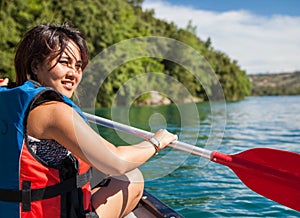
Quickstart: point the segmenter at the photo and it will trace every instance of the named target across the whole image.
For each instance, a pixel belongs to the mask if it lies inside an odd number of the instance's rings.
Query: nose
[[[75,73],[79,73],[78,72],[77,68],[75,64],[69,64],[68,67],[70,70],[68,71],[72,71],[75,75]]]
[[[76,76],[77,78],[79,74],[78,74],[74,68],[69,68],[67,73],[66,76],[67,78],[71,80],[75,80]]]
[[[75,63],[73,64],[69,63],[71,64],[68,64],[68,75],[75,77],[79,76],[80,72],[81,69],[77,67]]]

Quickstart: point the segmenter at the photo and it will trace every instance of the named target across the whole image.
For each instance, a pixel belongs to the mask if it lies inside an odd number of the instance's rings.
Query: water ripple
[[[300,217],[300,213],[279,204],[257,194],[245,186],[235,174],[227,167],[219,164],[213,163],[198,157],[190,155],[173,171],[169,174],[156,180],[146,181],[146,189],[172,207],[183,215],[188,218],[209,217]],[[300,153],[300,96],[290,96],[288,97],[250,97],[243,101],[227,104],[227,121],[224,134],[221,145],[217,149],[224,153],[231,154],[257,147],[267,147],[291,151]],[[204,147],[210,151],[211,147],[206,146],[206,142],[210,136],[210,117],[208,104],[199,104],[198,107],[202,109],[200,124],[191,120],[190,125],[182,127],[176,125],[175,120],[181,120],[173,116],[171,110],[167,110],[173,130],[174,131],[183,133],[180,139],[188,143],[195,141],[195,135],[199,135],[194,145]],[[152,174],[156,174],[165,168],[171,167],[174,161],[181,158],[182,153],[178,152],[164,163],[159,165],[153,164],[149,170]],[[138,124],[144,123],[139,116]]]

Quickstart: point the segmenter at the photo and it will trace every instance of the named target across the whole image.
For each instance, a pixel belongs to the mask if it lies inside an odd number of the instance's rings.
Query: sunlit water
[[[286,97],[250,97],[245,100],[226,104],[226,122],[221,143],[215,147],[206,144],[211,132],[211,122],[210,105],[206,103],[196,104],[199,112],[199,120],[192,118],[183,124],[182,117],[190,114],[180,114],[176,106],[144,107],[133,107],[129,110],[124,108],[113,109],[113,119],[125,122],[128,117],[131,125],[148,130],[154,130],[165,127],[175,133],[180,135],[180,140],[210,150],[217,150],[227,154],[232,154],[256,147],[268,147],[300,153],[300,96],[290,96]],[[141,167],[146,179],[146,189],[177,211],[186,217],[300,217],[300,213],[272,201],[255,193],[244,185],[236,175],[227,167],[187,153],[168,148],[152,159],[145,166]],[[127,136],[122,140],[118,138],[114,132],[101,127],[100,132],[107,138],[117,144],[133,143],[137,140]],[[111,110],[104,109],[99,112],[103,117],[111,117]],[[221,122],[225,122],[223,116]]]

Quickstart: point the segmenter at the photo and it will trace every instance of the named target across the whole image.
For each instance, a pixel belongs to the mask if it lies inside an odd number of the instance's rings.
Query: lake
[[[196,108],[198,114],[190,113],[191,109],[189,104],[183,105],[174,105],[150,107],[149,106],[124,108],[102,109],[98,112],[99,115],[140,128],[152,131],[162,128],[166,128],[170,131],[179,135],[179,140],[197,146],[210,150],[217,150],[223,153],[232,154],[258,147],[266,147],[280,149],[300,153],[300,96],[275,96],[273,97],[249,97],[242,101],[236,102],[227,102],[224,109],[224,105],[220,105],[220,113],[218,113],[218,104],[213,114],[209,103],[199,103],[191,106]],[[166,148],[140,168],[145,176],[145,188],[151,193],[157,197],[187,218],[200,217],[300,217],[300,213],[286,207],[257,194],[245,186],[236,175],[226,166],[211,162],[203,158],[170,148]],[[101,134],[109,140],[116,144],[128,144],[138,142],[138,139],[122,134],[118,134],[111,130],[101,127]]]

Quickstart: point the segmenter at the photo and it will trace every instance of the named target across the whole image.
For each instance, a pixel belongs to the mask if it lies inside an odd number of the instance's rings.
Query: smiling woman
[[[65,51],[59,56],[52,60],[45,59],[45,63],[40,63],[32,66],[32,70],[35,75],[40,83],[44,86],[55,87],[57,91],[66,96],[70,98],[76,89],[82,77],[82,64],[80,51],[79,47],[75,43],[75,42],[71,40],[67,44]]]
[[[27,33],[19,44],[15,58],[15,64],[17,75],[16,81],[19,86],[29,79],[37,81],[42,85],[56,88],[60,92],[68,97],[71,97],[82,77],[82,72],[88,63],[88,51],[82,34],[78,31],[68,31],[58,26],[52,26],[40,25]]]
[[[0,86],[0,101],[5,103],[0,105],[1,132],[0,137],[0,171],[6,175],[0,182],[0,217],[68,217],[72,218],[95,217],[123,217],[131,212],[137,205],[143,193],[144,182],[142,174],[137,168],[159,151],[178,138],[165,130],[160,130],[155,133],[152,140],[146,140],[130,146],[115,146],[96,133],[87,123],[87,119],[79,108],[69,99],[74,93],[81,80],[83,71],[88,63],[88,50],[83,35],[78,30],[71,28],[67,25],[53,25],[47,24],[34,27],[26,33],[22,41],[18,45],[15,58],[16,77],[16,87],[6,86]],[[100,173],[102,177],[92,178],[96,172]],[[7,80],[0,80],[0,85],[6,85]],[[93,188],[89,183],[93,178]]]

